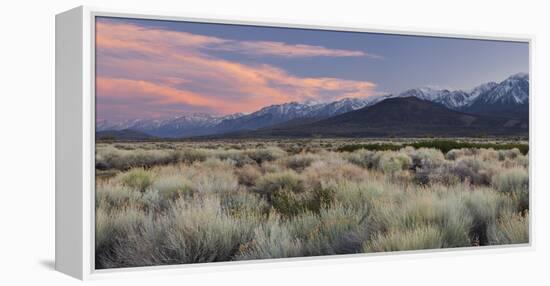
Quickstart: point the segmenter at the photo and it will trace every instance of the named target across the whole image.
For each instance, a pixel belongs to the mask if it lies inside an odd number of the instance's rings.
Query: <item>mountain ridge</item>
[[[360,98],[345,98],[331,102],[320,102],[310,101],[302,103],[292,102],[267,106],[249,114],[239,113],[222,116],[215,116],[203,113],[194,113],[161,120],[155,119],[136,119],[112,124],[105,121],[97,121],[96,131],[121,130],[130,129],[149,134],[153,136],[171,138],[180,138],[240,132],[245,132],[280,126],[291,126],[298,122],[309,122],[322,120],[368,107],[390,98],[402,98],[413,97],[443,105],[448,109],[472,114],[502,117],[523,121],[528,119],[529,83],[529,75],[525,73],[517,73],[498,83],[490,82],[479,85],[468,91],[459,90],[437,89],[426,87],[411,89],[395,95],[390,94]]]

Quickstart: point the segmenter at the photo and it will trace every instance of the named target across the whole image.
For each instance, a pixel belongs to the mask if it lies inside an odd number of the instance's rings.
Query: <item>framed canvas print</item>
[[[82,279],[105,274],[144,269],[183,269],[191,265],[232,265],[244,262],[403,253],[424,251],[467,250],[530,246],[530,58],[531,38],[438,34],[421,31],[393,31],[187,18],[178,16],[134,14],[79,7],[56,16],[56,269]]]

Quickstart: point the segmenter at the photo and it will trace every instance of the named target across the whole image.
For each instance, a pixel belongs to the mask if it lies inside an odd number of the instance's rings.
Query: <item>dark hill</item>
[[[230,137],[308,137],[313,136],[336,137],[388,137],[392,136],[405,137],[417,137],[438,136],[442,137],[463,136],[510,135],[528,135],[528,125],[526,121],[518,120],[512,120],[508,118],[469,114],[449,109],[442,105],[412,97],[403,98],[390,98],[374,105],[315,122],[307,122],[303,124],[285,124],[275,127],[249,132],[226,134]]]

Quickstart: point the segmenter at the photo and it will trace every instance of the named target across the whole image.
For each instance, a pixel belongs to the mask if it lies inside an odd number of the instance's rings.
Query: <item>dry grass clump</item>
[[[174,143],[170,142],[99,144],[96,156],[99,170],[104,168],[114,172],[113,176],[96,178],[96,268],[140,266],[356,253],[524,243],[529,241],[528,225],[529,195],[528,157],[517,150],[470,149],[453,149],[444,154],[437,149],[407,147],[390,151],[375,151],[362,149],[344,153],[333,152],[339,146],[314,140],[294,142],[283,149],[284,143],[265,144],[238,142],[228,145],[213,141],[194,143]]]
[[[236,169],[235,172],[238,178],[239,183],[241,184],[249,187],[254,185],[258,179],[262,176],[262,172],[261,171],[257,166],[258,165],[247,165],[249,164],[245,165],[241,168]]]
[[[444,246],[443,241],[443,237],[439,229],[431,226],[423,226],[414,229],[396,230],[392,230],[391,232],[384,234],[376,234],[373,239],[364,246],[364,252],[375,252],[398,251],[412,250],[433,249],[441,248]]]
[[[310,187],[315,187],[346,181],[356,181],[365,179],[368,175],[367,171],[357,166],[339,158],[329,158],[322,161],[317,161],[312,164],[301,173]]]
[[[528,192],[529,188],[529,175],[527,171],[523,168],[519,168],[515,167],[515,168],[508,169],[498,173],[492,179],[492,184],[496,190],[503,192],[509,193]]]
[[[493,223],[489,229],[488,237],[489,244],[499,245],[506,244],[510,244],[529,243],[529,232],[528,213],[521,214],[517,213],[513,213],[499,219],[494,225]]]
[[[188,179],[184,177],[173,174],[174,175],[161,176],[163,177],[157,177],[152,185],[152,189],[156,190],[163,196],[167,199],[174,199],[192,192],[193,188],[192,182]]]

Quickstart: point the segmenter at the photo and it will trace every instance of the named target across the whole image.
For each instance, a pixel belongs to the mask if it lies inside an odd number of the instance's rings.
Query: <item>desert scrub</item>
[[[96,260],[98,268],[173,264],[263,258],[307,256],[380,251],[404,250],[518,243],[528,241],[528,156],[517,151],[465,148],[449,150],[445,156],[437,149],[406,147],[411,144],[393,144],[397,149],[388,151],[359,149],[353,152],[333,152],[328,150],[324,139],[307,141],[223,142],[219,141],[134,143],[98,144],[98,161],[121,164],[106,170],[118,174],[111,177],[96,178]],[[348,141],[330,141],[334,150],[345,145]],[[350,142],[354,144],[364,142],[358,139]]]
[[[313,163],[302,172],[303,177],[304,177],[308,187],[312,188],[336,183],[343,181],[357,181],[365,179],[368,175],[368,171],[337,157],[330,157],[321,161],[316,161]]]
[[[510,194],[515,202],[517,206],[517,210],[521,212],[529,209],[529,176],[528,171],[520,167],[514,167],[514,168],[505,170],[499,173],[493,177],[492,184],[495,189],[501,192]]]
[[[400,151],[407,154],[411,159],[412,167],[415,169],[421,168],[430,170],[438,167],[445,162],[445,157],[441,151],[436,149],[432,149],[426,148],[415,149],[411,147],[407,147]]]
[[[492,224],[489,230],[488,236],[489,244],[499,245],[504,244],[510,244],[529,243],[529,224],[528,220],[529,214],[512,213],[499,219],[496,223]]]
[[[246,186],[253,186],[258,179],[258,178],[262,176],[262,173],[259,168],[255,165],[251,165],[247,164],[242,167],[243,168],[238,168],[235,170],[239,183]]]
[[[280,189],[271,196],[272,207],[280,214],[286,217],[293,216],[305,212],[319,213],[322,208],[329,207],[334,202],[336,190],[332,187],[324,187],[318,186],[312,189],[308,189],[304,192],[297,193],[284,189]]]
[[[184,148],[182,149],[177,151],[177,155],[178,161],[190,164],[197,162],[205,161],[208,157],[209,156],[209,152],[208,151],[203,149],[189,148]]]
[[[158,176],[152,185],[152,189],[157,190],[165,199],[172,200],[184,195],[192,193],[192,182],[183,176],[174,174],[172,175],[162,176]]]
[[[319,214],[320,224],[316,229],[316,235],[311,235],[306,241],[306,247],[309,255],[328,255],[333,254],[356,253],[361,252],[362,245],[368,238],[369,234],[367,229],[368,219],[366,210],[361,210],[353,209],[339,204],[335,204],[327,208],[322,208]]]
[[[266,196],[269,200],[277,192],[284,189],[292,192],[297,193],[304,191],[304,184],[302,178],[296,172],[291,170],[281,172],[277,173],[270,173],[266,174],[258,179],[256,183],[255,190],[259,193]]]
[[[152,185],[154,180],[153,175],[149,172],[140,168],[136,168],[122,174],[120,177],[121,182],[126,186],[130,188],[138,191],[143,192],[147,189]]]
[[[111,145],[101,147],[96,149],[96,168],[101,169],[108,169],[112,168],[120,170],[125,170],[137,167],[148,167],[159,164],[165,164],[177,162],[178,158],[178,153],[173,150],[153,150],[139,149],[129,150],[116,148]]]
[[[464,202],[459,196],[449,195],[451,196],[441,198],[436,192],[427,192],[423,193],[403,194],[407,198],[402,198],[401,202],[397,201],[387,203],[381,202],[374,202],[374,208],[371,214],[371,229],[378,233],[383,233],[398,230],[404,230],[408,229],[412,230],[427,226],[437,227],[441,235],[441,243],[446,247],[455,247],[466,246],[470,244],[469,234],[472,226],[472,219],[468,212]]]
[[[491,179],[497,168],[494,164],[490,162],[486,162],[476,157],[464,157],[457,160],[454,166],[452,166],[446,171],[455,175],[462,181],[467,181],[474,185],[488,185],[491,183]]]
[[[360,149],[351,153],[343,153],[343,155],[342,156],[350,162],[366,169],[371,169],[375,168],[378,164],[379,156],[375,155],[378,153],[364,149]]]
[[[301,257],[305,254],[303,249],[302,242],[291,234],[285,223],[281,222],[281,219],[275,215],[271,215],[267,222],[257,227],[254,231],[254,239],[247,243],[241,245],[239,253],[235,259],[240,260],[276,258]]]
[[[260,164],[263,162],[269,161],[273,161],[283,157],[287,155],[287,153],[283,150],[281,148],[270,146],[270,147],[247,150],[246,153],[250,158]]]
[[[432,249],[443,248],[443,238],[439,229],[432,226],[423,226],[414,229],[394,230],[388,233],[375,235],[373,239],[364,245],[363,250],[365,252],[377,252],[398,251],[411,250]]]
[[[529,188],[529,176],[527,170],[520,168],[511,168],[498,173],[492,179],[492,184],[496,190],[507,193],[528,192]]]
[[[392,152],[383,152],[380,156],[378,164],[378,169],[384,172],[384,173],[392,176],[396,174],[400,171],[406,170],[410,168],[412,164],[411,158],[405,154],[399,152],[395,152],[391,151]]]
[[[96,187],[95,200],[96,208],[102,207],[107,210],[125,207],[136,204],[141,194],[125,186],[120,185],[112,182],[97,184]]]
[[[479,188],[474,191],[465,193],[464,192],[465,204],[473,220],[472,222],[471,235],[475,241],[481,245],[487,245],[488,241],[487,232],[490,225],[496,222],[499,217],[515,212],[511,199],[507,196],[497,192],[489,188]]]
[[[132,254],[145,248],[141,247],[149,242],[140,239],[144,237],[140,233],[143,228],[152,222],[151,215],[134,208],[125,208],[108,212],[101,208],[96,210],[96,228],[95,232],[96,262],[96,268],[102,268],[153,265],[143,263],[143,259],[147,259],[155,254],[152,251],[142,252],[143,258]],[[134,249],[126,243],[130,238],[138,236],[139,240],[134,242],[141,244],[138,249]]]
[[[514,159],[520,156],[522,156],[522,154],[518,148],[512,148],[514,149],[504,150],[499,150],[498,152],[498,156],[499,160],[503,161],[507,159]]]
[[[315,161],[320,159],[320,156],[315,154],[307,153],[305,154],[298,154],[286,157],[282,159],[280,159],[282,164],[289,168],[299,172],[303,170],[309,166]]]
[[[252,240],[255,226],[258,225],[258,218],[252,215],[235,218],[223,211],[219,200],[212,198],[208,198],[203,200],[194,200],[188,201],[181,199],[174,204],[170,218],[171,224],[171,228],[167,234],[166,241],[162,248],[170,255],[172,263],[194,263],[231,260],[240,246]]]

